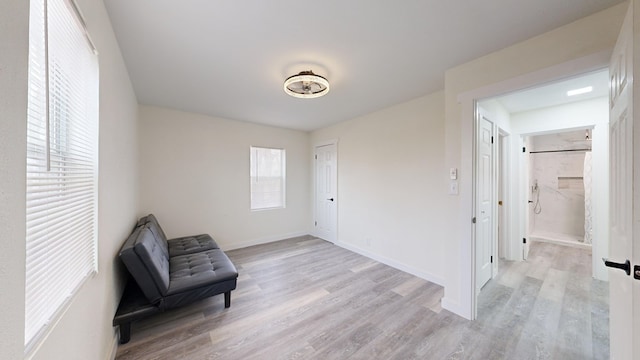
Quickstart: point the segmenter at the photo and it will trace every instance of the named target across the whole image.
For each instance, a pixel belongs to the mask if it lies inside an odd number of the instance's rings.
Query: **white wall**
[[[559,130],[578,129],[603,123],[608,124],[608,97],[599,98],[539,109],[511,114],[511,120],[513,131],[523,135],[553,133]]]
[[[513,132],[511,125],[511,115],[505,107],[498,101],[494,99],[486,99],[488,100],[483,100],[478,103],[478,106],[482,108],[486,111],[492,115],[492,119],[500,129],[509,134]]]
[[[577,70],[585,72],[603,65],[601,61],[611,50],[616,40],[627,5],[623,3],[554,30],[448,70],[445,74],[446,123],[445,128],[445,167],[459,167],[459,180],[460,196],[448,198],[443,207],[448,219],[447,226],[451,240],[447,242],[445,252],[450,271],[446,271],[444,307],[466,317],[473,318],[472,249],[472,169],[473,109],[474,99],[490,97],[560,77],[574,74]]]
[[[442,225],[447,221],[440,206],[446,195],[442,193],[444,165],[444,123],[443,92],[438,92],[414,100],[313,132],[311,136],[311,145],[338,138],[338,240],[337,244],[440,284],[447,269],[443,257],[445,243],[450,240]]]
[[[25,249],[24,242],[26,231],[25,200],[26,180],[26,129],[27,107],[28,43],[29,1],[0,1],[0,227],[0,320],[0,357],[8,359],[23,359],[24,339],[24,329]]]
[[[137,103],[102,1],[96,0],[79,0],[79,5],[85,16],[90,33],[100,53],[100,115],[99,260],[99,273],[84,284],[65,313],[39,348],[32,354],[35,359],[106,359],[115,345],[115,332],[110,324],[122,290],[121,278],[115,256],[122,242],[131,229],[137,213],[137,173],[136,169]],[[2,359],[20,359],[24,357],[24,276],[26,125],[27,51],[28,1],[5,1],[0,4],[0,98],[1,107],[0,140],[0,185],[0,225],[3,232],[0,255],[0,277],[2,293],[0,300],[2,312],[0,327],[0,350]]]
[[[138,215],[155,213],[169,238],[197,233],[210,233],[223,249],[231,249],[306,234],[310,231],[310,158],[309,133],[259,125],[156,107],[140,106],[140,193],[141,209]],[[286,149],[286,209],[250,211],[249,146],[262,146]]]

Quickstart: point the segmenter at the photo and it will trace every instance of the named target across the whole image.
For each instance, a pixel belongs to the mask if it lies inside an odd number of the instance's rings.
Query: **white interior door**
[[[492,276],[492,261],[494,238],[496,235],[494,213],[497,202],[495,198],[495,168],[494,123],[483,109],[478,108],[477,157],[476,207],[476,285],[477,289],[481,289]]]
[[[330,144],[315,147],[316,175],[316,186],[315,213],[316,217],[315,224],[315,230],[316,236],[328,241],[335,242],[337,239],[337,144]]]
[[[632,0],[610,62],[610,189],[610,222],[609,267],[614,263],[625,264],[629,259],[631,267],[640,263],[640,232],[637,228],[640,218],[640,189],[636,190],[640,184],[640,152],[633,144],[640,144],[640,126],[635,125],[636,120],[633,114],[633,105],[640,106],[639,91],[634,91],[633,70],[638,61],[633,55],[633,43],[640,40],[634,33],[634,17],[640,16],[638,0]],[[640,359],[640,281],[633,279],[634,272],[631,268],[631,275],[621,269],[609,268],[610,288],[610,339],[611,359]]]

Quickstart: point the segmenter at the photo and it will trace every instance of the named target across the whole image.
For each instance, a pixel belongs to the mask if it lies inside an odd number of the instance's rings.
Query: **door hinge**
[[[490,262],[493,263],[493,256],[490,257]]]
[[[494,142],[494,138],[495,137],[491,136],[491,144],[495,143]]]
[[[316,161],[318,158],[316,154],[315,157]]]
[[[526,147],[523,147],[522,150],[523,153],[527,152],[526,151]]]
[[[472,223],[475,224],[476,222],[476,217],[473,217],[472,219]]]
[[[315,226],[317,226],[317,221],[315,221]]]
[[[527,239],[525,238],[523,238],[523,244],[526,244],[527,243]]]

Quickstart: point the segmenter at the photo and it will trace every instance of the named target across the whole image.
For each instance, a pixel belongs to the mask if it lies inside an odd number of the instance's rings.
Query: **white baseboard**
[[[353,245],[338,241],[334,244],[336,245],[369,258],[402,271],[403,271],[441,286],[444,286],[444,279],[433,274],[416,269],[413,267],[378,254],[374,253]]]
[[[453,313],[469,320],[471,320],[471,314],[460,306],[459,302],[454,302],[445,297],[444,296],[441,300],[441,304],[442,308]]]
[[[114,360],[116,356],[119,342],[118,343],[119,337],[119,330],[116,330],[112,339],[110,353],[104,358],[107,360]]]
[[[286,239],[308,235],[310,232],[297,232],[295,233],[283,234],[281,235],[264,237],[247,241],[230,244],[220,244],[223,250],[231,250],[249,247],[252,246],[265,244]]]

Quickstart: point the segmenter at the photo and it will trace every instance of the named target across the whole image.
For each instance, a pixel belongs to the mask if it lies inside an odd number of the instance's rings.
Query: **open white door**
[[[476,185],[476,287],[479,291],[493,276],[493,247],[496,235],[495,222],[495,210],[497,204],[495,186],[496,180],[495,167],[494,123],[483,109],[478,108],[478,117],[476,173],[477,178]]]
[[[315,147],[316,174],[316,192],[315,207],[316,205],[315,235],[325,240],[336,243],[337,237],[337,146],[336,143],[319,146]]]
[[[640,359],[640,280],[634,280],[635,270],[633,265],[640,265],[640,124],[633,111],[634,106],[640,106],[640,91],[634,88],[634,65],[639,65],[638,56],[634,56],[634,43],[640,40],[638,28],[634,29],[634,22],[640,15],[639,0],[632,0],[610,61],[610,205],[610,231],[609,260],[607,266],[628,267],[624,269],[609,268],[610,290],[610,339],[611,359]]]

